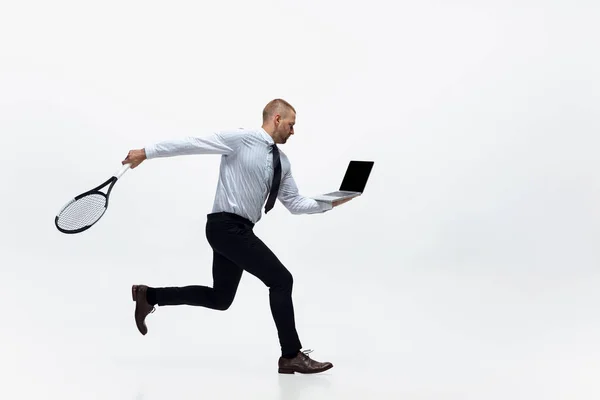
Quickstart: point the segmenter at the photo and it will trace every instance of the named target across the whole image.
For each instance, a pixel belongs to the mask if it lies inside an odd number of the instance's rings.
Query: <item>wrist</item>
[[[145,160],[145,159],[152,158],[153,154],[152,149],[153,148],[145,147],[141,149],[142,158]]]

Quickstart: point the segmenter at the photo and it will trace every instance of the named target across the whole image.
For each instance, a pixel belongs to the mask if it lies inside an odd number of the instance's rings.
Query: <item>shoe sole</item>
[[[332,368],[333,366],[334,365],[329,365],[326,367],[321,369],[309,371],[304,371],[296,370],[292,368],[280,368],[278,369],[278,373],[283,374],[292,374],[296,373],[305,374],[311,374],[320,373],[328,370]]]

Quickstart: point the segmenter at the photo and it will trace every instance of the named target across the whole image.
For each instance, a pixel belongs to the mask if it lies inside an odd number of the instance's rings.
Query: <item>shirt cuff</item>
[[[325,212],[331,210],[333,207],[331,202],[327,202],[316,200],[315,200],[319,206],[320,210],[320,212]]]
[[[145,155],[146,155],[146,159],[150,159],[155,158],[156,152],[154,148],[155,147],[151,145],[149,146],[144,147]]]

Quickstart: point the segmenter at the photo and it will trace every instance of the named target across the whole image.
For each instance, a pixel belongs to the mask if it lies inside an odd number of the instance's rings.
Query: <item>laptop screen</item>
[[[339,190],[342,191],[363,192],[373,166],[374,162],[370,161],[350,161],[348,168],[342,182]]]

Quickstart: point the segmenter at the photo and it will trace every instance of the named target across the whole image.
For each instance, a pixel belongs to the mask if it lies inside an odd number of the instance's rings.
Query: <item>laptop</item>
[[[343,199],[356,197],[361,195],[363,192],[374,164],[374,161],[361,161],[353,160],[350,161],[340,187],[338,191],[327,193],[313,197],[314,200],[326,202],[331,202]]]

